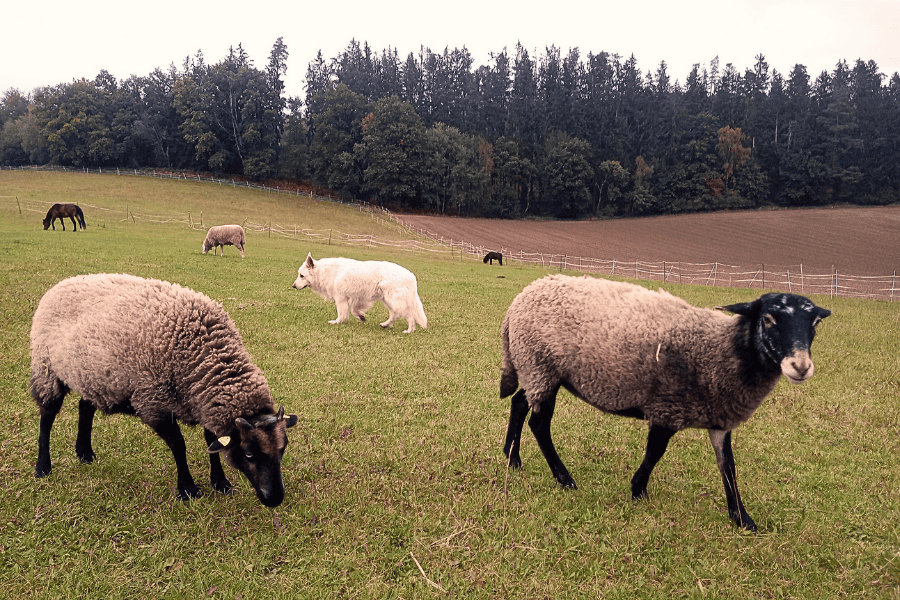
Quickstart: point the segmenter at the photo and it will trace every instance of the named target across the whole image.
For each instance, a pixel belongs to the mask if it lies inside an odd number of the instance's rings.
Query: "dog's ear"
[[[314,261],[310,253],[309,252],[304,264],[305,264],[306,267],[311,268],[309,269],[314,268]]]

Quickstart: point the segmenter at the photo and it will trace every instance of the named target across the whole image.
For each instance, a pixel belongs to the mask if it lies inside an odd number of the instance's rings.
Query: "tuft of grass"
[[[523,287],[546,272],[528,267],[485,268],[479,261],[442,259],[420,254],[317,245],[293,239],[250,235],[245,260],[232,248],[223,259],[199,254],[203,233],[175,223],[137,224],[87,210],[87,232],[42,231],[37,214],[19,210],[9,195],[41,202],[63,200],[165,215],[191,210],[225,223],[249,218],[366,233],[379,226],[354,209],[216,185],[98,176],[2,172],[0,181],[0,392],[0,594],[13,598],[143,597],[276,598],[316,597],[395,598],[456,596],[470,598],[900,598],[900,422],[898,414],[900,311],[891,303],[814,297],[835,313],[822,324],[813,349],[817,374],[801,387],[782,382],[753,418],[734,433],[734,447],[744,500],[762,533],[748,536],[730,524],[712,450],[702,430],[679,433],[651,479],[648,502],[630,501],[628,483],[642,456],[647,427],[639,421],[607,416],[563,393],[554,420],[554,437],[580,489],[560,490],[527,429],[522,444],[523,470],[510,473],[501,452],[509,406],[498,398],[500,324],[508,304]],[[214,494],[208,485],[208,465],[201,431],[185,429],[192,469],[207,494],[190,504],[174,500],[175,468],[166,445],[134,417],[98,415],[95,426],[96,463],[82,466],[74,456],[77,394],[71,394],[52,432],[53,474],[42,480],[34,479],[38,415],[28,391],[30,321],[42,293],[65,276],[102,271],[161,278],[204,292],[225,306],[280,403],[299,416],[283,465],[288,498],[277,510],[263,508],[238,472],[228,473],[237,488],[233,498]],[[331,326],[335,307],[310,291],[291,289],[297,268],[309,250],[314,255],[393,260],[416,273],[430,328],[405,336],[402,321],[386,331],[377,326],[387,313],[382,304],[372,308],[368,322]],[[670,285],[665,288],[697,305],[711,306],[752,299],[758,292]]]

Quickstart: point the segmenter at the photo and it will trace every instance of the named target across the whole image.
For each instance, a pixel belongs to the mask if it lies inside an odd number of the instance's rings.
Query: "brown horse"
[[[70,218],[73,224],[74,230],[77,231],[79,223],[83,231],[86,227],[83,211],[77,205],[68,203],[64,204],[57,203],[52,206],[43,220],[44,231],[51,227],[55,230],[55,226],[54,222],[57,218],[60,220],[63,230],[65,230],[64,218]]]

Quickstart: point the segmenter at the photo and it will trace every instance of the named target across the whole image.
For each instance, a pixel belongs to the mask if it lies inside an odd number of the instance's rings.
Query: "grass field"
[[[526,267],[488,267],[478,261],[316,244],[259,234],[248,235],[245,260],[231,246],[224,259],[199,253],[204,233],[177,223],[138,223],[115,216],[126,209],[162,215],[203,214],[205,224],[254,220],[381,234],[366,214],[343,207],[275,194],[195,183],[115,176],[0,172],[0,597],[13,598],[802,598],[900,598],[900,370],[897,359],[900,319],[896,303],[813,297],[835,313],[821,325],[813,350],[817,375],[801,387],[782,381],[756,415],[733,435],[745,506],[761,530],[753,536],[731,525],[712,449],[703,430],[676,435],[650,481],[648,502],[631,501],[628,481],[642,459],[646,428],[640,421],[607,416],[563,393],[554,418],[555,441],[580,489],[560,490],[526,427],[522,445],[523,471],[508,472],[501,452],[509,405],[498,398],[500,322],[513,296],[545,271]],[[33,477],[39,414],[28,392],[30,322],[39,299],[48,288],[67,276],[95,272],[123,272],[173,281],[205,293],[223,304],[236,323],[251,355],[264,370],[278,402],[300,417],[283,463],[287,500],[275,510],[262,507],[244,478],[228,469],[237,494],[227,498],[210,490],[202,430],[185,428],[190,465],[205,497],[185,504],[174,499],[174,462],[164,443],[134,417],[97,415],[94,432],[95,464],[80,465],[74,454],[77,394],[71,393],[52,433],[53,474],[44,480]],[[396,261],[416,273],[430,328],[403,335],[403,320],[387,331],[376,326],[387,314],[382,304],[371,309],[369,322],[329,326],[336,309],[315,294],[291,289],[298,265],[310,250],[316,258],[335,255]],[[62,200],[86,206],[86,232],[42,231],[40,214],[19,207]],[[753,299],[755,291],[670,285],[665,288],[697,305],[711,306]]]

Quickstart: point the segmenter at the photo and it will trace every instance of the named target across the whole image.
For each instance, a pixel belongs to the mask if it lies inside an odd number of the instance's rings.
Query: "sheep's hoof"
[[[91,448],[83,449],[76,448],[76,455],[79,460],[82,464],[90,464],[95,460],[96,456],[94,452]]]
[[[184,501],[188,501],[202,497],[202,490],[195,485],[193,485],[179,490],[177,496],[176,496],[178,500]]]
[[[758,533],[758,529],[754,521],[748,514],[744,513],[743,515],[737,514],[731,514],[730,516],[734,523],[739,526],[753,533]]]
[[[35,474],[36,478],[43,478],[48,476],[51,472],[52,468],[49,464],[45,465],[37,464],[35,470]]]
[[[570,480],[570,481],[563,483],[561,483],[561,487],[565,489],[570,489],[574,490],[578,488],[574,480]]]
[[[233,495],[233,486],[227,479],[223,479],[219,481],[215,481],[211,482],[212,486],[214,490],[220,493],[227,495]]]

